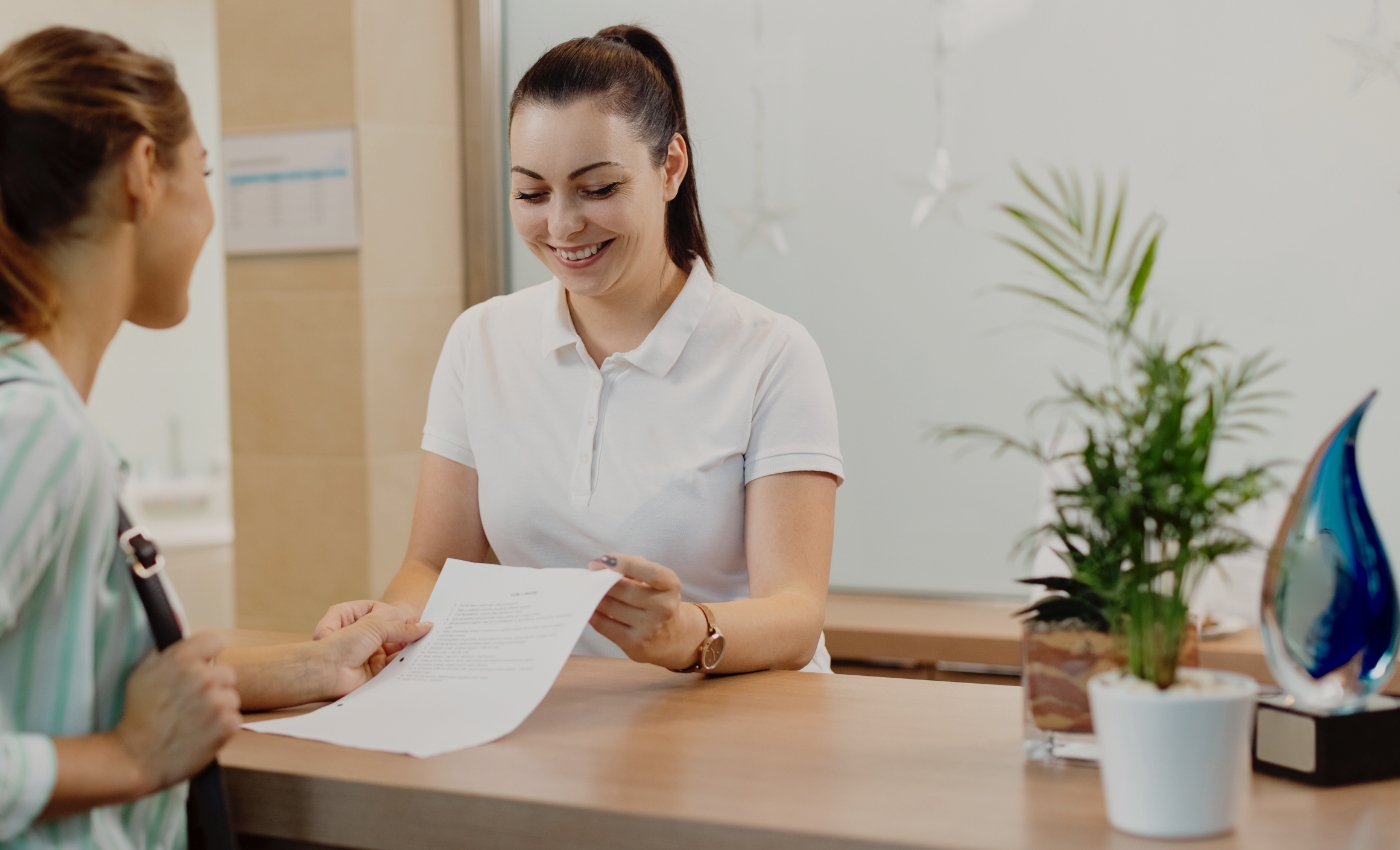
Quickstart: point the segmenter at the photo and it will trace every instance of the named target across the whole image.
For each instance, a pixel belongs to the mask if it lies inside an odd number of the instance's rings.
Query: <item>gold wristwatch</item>
[[[694,664],[686,668],[681,669],[669,668],[674,672],[682,673],[703,672],[711,672],[718,666],[723,656],[725,648],[725,638],[716,625],[711,610],[703,603],[693,603],[700,609],[705,618],[707,627],[707,634],[700,644],[697,651],[698,657]]]

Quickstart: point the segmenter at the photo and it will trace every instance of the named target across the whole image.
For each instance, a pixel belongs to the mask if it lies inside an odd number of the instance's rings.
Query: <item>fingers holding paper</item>
[[[371,679],[386,666],[398,651],[427,634],[432,624],[418,622],[418,615],[394,614],[390,606],[358,617],[354,621],[327,633],[320,640],[267,646],[227,647],[218,657],[237,671],[238,692],[244,709],[254,711],[338,699]]]
[[[325,637],[326,659],[331,666],[333,681],[331,699],[343,696],[371,679],[381,671],[397,652],[428,634],[432,627],[432,623],[420,623],[417,616],[394,616],[392,606],[384,606],[388,611],[368,613],[344,628],[337,629]]]
[[[314,628],[312,639],[317,640],[324,639],[339,630],[350,626],[366,616],[374,614],[393,620],[403,620],[413,616],[413,612],[378,600],[363,599],[332,605]],[[391,653],[404,647],[400,646],[395,649],[389,649]]]
[[[705,633],[704,617],[695,606],[681,604],[681,583],[675,572],[662,565],[634,556],[612,554],[592,560],[588,566],[592,570],[611,569],[624,575],[602,600],[589,621],[595,630],[614,642],[633,660],[674,668],[689,666]]]

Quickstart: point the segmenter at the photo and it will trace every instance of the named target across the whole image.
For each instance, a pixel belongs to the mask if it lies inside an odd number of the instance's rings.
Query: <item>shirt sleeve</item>
[[[10,630],[64,539],[64,518],[77,495],[75,483],[81,480],[83,437],[65,424],[57,392],[38,383],[25,381],[6,387],[0,398],[0,553],[5,553],[0,565],[0,635]]]
[[[469,338],[469,323],[473,314],[469,311],[458,318],[450,330],[442,350],[431,385],[422,449],[469,467],[477,468],[467,426],[464,381]]]
[[[25,832],[33,823],[48,803],[56,783],[57,757],[53,742],[47,735],[34,734],[0,733],[0,842],[5,842]]]
[[[795,471],[816,471],[832,474],[840,482],[844,480],[843,464],[839,446],[835,401],[826,367],[818,346],[806,329],[788,317],[782,317],[776,328],[766,367],[757,388],[748,450],[745,457],[745,483],[764,476]]]

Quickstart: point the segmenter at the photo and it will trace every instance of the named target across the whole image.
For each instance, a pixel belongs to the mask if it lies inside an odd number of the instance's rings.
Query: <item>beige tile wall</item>
[[[361,162],[376,162],[379,166],[371,171],[362,169],[360,184],[360,207],[362,282],[365,292],[402,294],[412,292],[461,291],[461,201],[455,185],[444,185],[444,175],[457,174],[458,134],[450,128],[421,125],[390,125],[382,123],[358,124],[357,141]]]
[[[457,3],[453,0],[405,0],[393,3],[357,0],[354,12],[356,61],[355,98],[360,156],[375,167],[361,169],[361,277],[365,359],[364,386],[371,497],[370,583],[373,594],[381,593],[402,560],[409,534],[420,459],[418,450],[431,377],[446,332],[463,307],[462,202],[460,191],[460,100],[457,74],[441,74],[438,69],[457,66]]]
[[[280,631],[309,632],[330,604],[368,595],[368,461],[362,457],[274,456],[241,456],[235,453],[233,465],[237,561],[235,571],[237,618],[239,627]]]
[[[353,76],[354,66],[352,0],[217,0],[221,109],[225,133],[313,126],[342,126],[355,121]]]
[[[448,127],[455,133],[459,121],[457,59],[457,3],[453,0],[353,0],[353,37],[356,55],[355,102],[358,120],[363,122]],[[453,68],[454,74],[439,73],[442,68]]]
[[[364,320],[363,342],[367,353],[364,373],[366,408],[366,439],[370,453],[392,452],[415,449],[420,445],[430,382],[447,332],[461,310],[459,293],[413,293],[405,295],[367,295],[362,300]]]
[[[175,587],[183,606],[190,627],[195,630],[227,629],[235,627],[235,592],[233,574],[234,551],[232,545],[188,547],[173,547],[162,544],[161,551],[166,563],[165,572]]]
[[[359,259],[357,251],[325,254],[283,255],[230,258],[227,263],[226,288],[230,294],[239,294],[336,291],[354,293],[359,291]]]
[[[444,336],[463,306],[462,218],[456,0],[219,0],[219,15],[224,127],[230,133],[353,124],[357,137],[361,246],[357,252],[229,259],[228,265],[229,331],[235,494],[237,617],[240,627],[305,631],[332,602],[379,594],[397,569],[407,543],[420,460],[418,447],[431,377]]]
[[[412,497],[418,482],[422,453],[415,448],[407,451],[378,453],[371,456],[368,467],[370,496],[368,562],[370,595],[376,598],[380,596],[402,562],[412,517],[414,503]]]
[[[269,455],[358,456],[365,449],[364,353],[360,295],[354,292],[229,293],[228,297],[229,338],[232,441],[234,455]]]

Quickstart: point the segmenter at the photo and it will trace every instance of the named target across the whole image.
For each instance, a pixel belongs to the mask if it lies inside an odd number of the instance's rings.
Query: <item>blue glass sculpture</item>
[[[1356,438],[1361,421],[1375,395],[1373,391],[1324,441],[1302,476],[1268,559],[1264,582],[1261,628],[1267,661],[1279,685],[1303,707],[1321,711],[1343,712],[1356,710],[1385,683],[1393,668],[1400,626],[1395,585],[1386,553],[1365,501],[1356,467]]]

